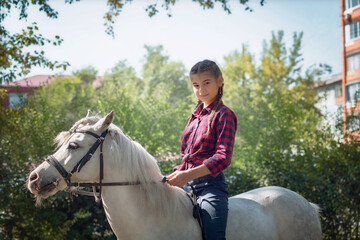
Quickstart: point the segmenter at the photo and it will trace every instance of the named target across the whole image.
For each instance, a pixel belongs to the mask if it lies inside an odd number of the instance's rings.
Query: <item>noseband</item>
[[[100,136],[92,132],[88,131],[79,130],[75,129],[74,133],[78,133],[89,134],[97,139],[95,143],[91,147],[85,155],[74,167],[69,173],[53,155],[49,155],[49,156],[46,160],[48,163],[55,167],[65,181],[68,187],[77,187],[75,188],[84,187],[93,187],[93,194],[90,192],[77,190],[73,191],[69,191],[72,193],[86,195],[94,195],[96,201],[99,202],[101,198],[101,194],[102,186],[120,186],[137,185],[142,184],[138,181],[132,182],[112,182],[104,183],[102,182],[104,174],[103,173],[103,143],[107,134],[108,134],[108,129],[102,132]],[[76,172],[80,172],[82,168],[91,158],[98,148],[100,145],[100,165],[99,169],[100,173],[100,178],[99,182],[86,182],[88,183],[71,182],[71,176]],[[164,183],[168,180],[164,177],[160,182]],[[99,191],[97,194],[95,187],[99,186]]]

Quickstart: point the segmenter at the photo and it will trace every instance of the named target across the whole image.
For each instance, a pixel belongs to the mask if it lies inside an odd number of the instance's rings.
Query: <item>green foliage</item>
[[[143,80],[137,77],[135,69],[133,67],[127,66],[126,60],[122,61],[120,61],[106,74],[105,78],[105,82],[107,83],[111,82],[116,84],[122,89],[126,88],[126,91],[130,91],[133,95],[140,95],[144,88],[143,84],[144,86]]]
[[[48,199],[41,208],[35,208],[34,199],[24,186],[28,174],[31,168],[42,161],[54,148],[52,140],[60,131],[67,130],[79,119],[85,116],[88,109],[92,109],[102,116],[112,110],[115,114],[114,123],[123,129],[124,133],[142,144],[150,153],[163,160],[160,164],[166,172],[170,171],[176,162],[178,149],[180,145],[180,135],[186,119],[190,113],[187,102],[182,99],[177,102],[168,102],[168,95],[149,96],[144,93],[142,87],[143,79],[137,78],[133,68],[126,66],[125,62],[119,62],[110,72],[105,81],[104,86],[96,90],[89,84],[83,84],[84,76],[89,76],[97,71],[91,67],[77,71],[79,77],[59,78],[46,86],[37,90],[33,95],[28,97],[26,105],[18,110],[5,109],[1,104],[1,115],[0,158],[2,162],[0,169],[0,190],[6,194],[1,194],[0,209],[0,239],[115,239],[107,223],[101,205],[96,205],[91,197],[79,197],[72,199],[65,193],[61,193]],[[183,73],[183,66],[165,62],[161,67],[165,69],[171,69],[178,73]],[[7,95],[2,89],[1,94],[1,100]],[[168,79],[164,78],[155,81],[163,82]],[[184,82],[185,76],[179,76]],[[164,161],[170,159],[175,161]]]
[[[187,100],[187,98],[191,93],[189,86],[189,82],[185,75],[185,68],[182,63],[174,62],[169,61],[169,57],[162,54],[163,48],[161,45],[156,47],[149,46],[145,46],[147,53],[145,56],[146,62],[143,66],[143,71],[144,90],[143,92],[145,97],[153,96],[156,97],[165,97],[169,102],[173,103],[179,100]]]
[[[45,37],[39,33],[39,29],[36,22],[34,22],[19,33],[11,33],[2,25],[0,25],[0,84],[13,81],[18,77],[21,77],[29,73],[31,68],[34,66],[38,66],[47,67],[51,69],[60,68],[66,69],[69,64],[65,62],[52,61],[46,58],[44,51],[40,49],[47,44],[51,44],[57,46],[61,44],[63,40],[59,36],[55,36],[53,40]],[[0,23],[2,23],[7,16],[14,8],[18,8],[20,11],[19,20],[26,19],[28,15],[27,10],[30,1],[22,1],[13,0],[9,1],[0,1]],[[47,1],[39,0],[32,0],[31,4],[39,6],[39,11],[43,11],[49,18],[57,18],[57,12],[47,4]]]
[[[284,156],[291,156],[294,146],[312,137],[313,133],[321,119],[315,107],[317,95],[313,82],[316,75],[312,74],[302,77],[300,69],[297,65],[300,55],[300,44],[302,35],[294,34],[294,44],[289,54],[282,41],[283,33],[279,31],[278,35],[273,34],[270,45],[265,44],[261,60],[261,64],[257,66],[254,61],[254,57],[248,52],[244,45],[241,53],[235,52],[225,58],[224,74],[225,82],[225,95],[224,100],[235,112],[239,118],[238,123],[239,133],[237,142],[242,153],[243,164],[251,167],[255,165],[271,171],[272,167],[282,165]]]
[[[358,177],[360,174],[359,156],[360,148],[360,143],[355,141],[347,143],[337,141],[330,139],[326,147],[317,147],[321,144],[317,144],[316,148],[306,150],[307,154],[311,151],[316,159],[316,164],[312,170],[313,171],[303,172],[304,180],[308,188],[310,188],[312,183],[312,189],[308,189],[304,189],[312,200],[318,203],[322,208],[323,235],[324,239],[359,239],[360,235],[359,231],[360,209],[360,188],[358,182]],[[304,158],[302,155],[300,158]]]
[[[108,0],[109,9],[107,13],[106,13],[104,17],[105,21],[105,26],[107,27],[106,32],[110,35],[114,36],[113,27],[114,22],[115,23],[116,19],[120,14],[126,4],[131,3],[131,0]],[[151,17],[155,16],[159,11],[160,7],[166,11],[168,18],[172,16],[171,12],[171,8],[179,1],[175,0],[162,0],[152,4],[146,4],[145,10],[148,16]],[[221,4],[221,6],[226,13],[231,14],[231,8],[228,0],[209,0],[203,1],[205,0],[198,1],[192,0],[201,6],[204,10],[213,9],[216,4]],[[245,6],[245,11],[254,11],[248,4],[251,0],[240,0],[239,3]],[[260,5],[263,6],[266,0],[259,0]]]
[[[45,202],[41,208],[35,207],[33,198],[24,186],[27,175],[34,164],[40,163],[53,149],[52,139],[62,130],[69,128],[73,122],[80,118],[79,112],[85,112],[92,103],[93,87],[83,86],[80,80],[76,78],[60,79],[39,90],[36,94],[29,98],[26,107],[17,110],[1,109],[1,135],[0,140],[1,144],[0,157],[2,163],[0,167],[0,188],[2,192],[0,204],[0,224],[1,228],[0,239],[114,239],[110,233],[110,229],[105,219],[102,209],[87,198],[81,197],[71,200],[67,194],[61,193]]]
[[[89,84],[83,84],[82,76],[89,71],[92,75],[97,71],[92,68],[80,70],[77,78],[61,78],[40,89],[28,99],[26,105],[16,110],[0,108],[0,189],[2,193],[0,203],[0,239],[115,239],[105,219],[101,205],[96,205],[91,198],[81,197],[71,199],[65,192],[49,198],[42,208],[35,208],[33,199],[23,185],[31,168],[42,161],[53,149],[52,139],[61,131],[67,130],[90,109],[102,116],[113,109],[115,115],[114,122],[129,136],[140,143],[159,160],[159,165],[165,175],[179,162],[180,137],[185,123],[195,105],[185,72],[183,64],[171,61],[169,56],[164,55],[162,46],[147,46],[142,76],[138,77],[132,67],[121,61],[106,74],[103,86],[96,90]],[[316,78],[329,69],[327,65],[314,66],[304,71],[299,66],[301,62],[301,34],[294,34],[293,46],[288,49],[283,42],[283,31],[273,35],[269,43],[265,43],[259,64],[245,46],[225,57],[225,63],[222,68],[225,81],[224,101],[238,116],[238,129],[231,166],[226,171],[230,194],[234,195],[260,186],[277,185],[292,189],[311,201],[320,205],[324,239],[358,239],[360,218],[359,157],[360,145],[356,140],[345,142],[334,139],[334,135],[322,123],[322,116],[315,106],[319,100],[314,85]],[[6,92],[0,90],[0,100],[6,96]]]
[[[51,69],[60,68],[66,69],[69,63],[49,60],[42,49],[45,44],[50,44],[58,47],[63,41],[60,36],[56,36],[52,39],[43,36],[40,32],[36,22],[34,22],[19,33],[11,33],[2,25],[0,25],[0,84],[11,82],[17,78],[25,75],[29,73],[32,67],[37,66],[47,67]],[[58,18],[58,13],[55,9],[51,7],[47,0],[0,0],[0,24],[4,21],[8,15],[16,9],[20,9],[19,20],[27,19],[28,15],[28,8],[30,4],[39,7],[39,11],[45,13],[47,17],[54,19]],[[120,13],[125,5],[132,2],[131,0],[108,0],[107,3],[110,9],[104,15],[106,30],[108,34],[114,37],[113,26],[117,17]],[[176,4],[177,0],[164,0],[153,4],[148,4],[145,10],[150,17],[154,16],[158,11],[159,6],[166,10],[169,17],[171,16],[170,7]],[[213,9],[216,3],[220,3],[225,12],[231,13],[228,1],[224,0],[209,0],[205,1],[195,1],[204,9]],[[248,5],[249,0],[241,0],[240,4],[246,5],[245,10],[253,11]],[[63,2],[71,4],[79,0],[66,0]],[[259,0],[262,6],[265,0]]]
[[[243,46],[242,51],[233,53],[226,57],[223,69],[225,84],[225,95],[224,100],[235,112],[238,118],[238,132],[232,164],[238,167],[237,171],[246,183],[242,190],[247,186],[262,185],[278,185],[294,190],[309,200],[319,204],[322,210],[323,239],[358,239],[359,208],[355,205],[359,202],[360,193],[354,176],[359,176],[359,143],[354,140],[348,143],[334,140],[334,136],[322,123],[323,117],[315,106],[319,100],[314,85],[316,78],[324,72],[329,70],[328,65],[313,66],[304,72],[299,65],[301,61],[301,42],[302,34],[294,34],[294,40],[291,48],[287,49],[283,41],[283,32],[273,33],[269,44],[265,42],[260,64],[256,64],[254,57],[247,51],[247,47]],[[230,179],[235,178],[232,173]]]
[[[95,80],[98,72],[93,66],[89,66],[80,70],[74,71],[73,74],[74,75],[81,79],[84,83],[88,84]]]
[[[165,154],[169,152],[177,152],[180,145],[180,134],[187,116],[185,113],[187,109],[185,103],[181,102],[177,102],[177,107],[173,107],[173,104],[168,102],[161,98],[151,97],[142,98],[137,95],[132,96],[126,89],[113,82],[106,82],[104,88],[99,91],[98,107],[96,107],[103,115],[111,110],[114,110],[114,123],[123,129],[123,131],[133,139],[139,142],[152,154]]]

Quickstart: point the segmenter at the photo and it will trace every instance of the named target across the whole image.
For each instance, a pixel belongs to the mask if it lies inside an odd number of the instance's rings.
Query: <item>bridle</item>
[[[65,181],[68,187],[68,192],[73,195],[81,195],[94,196],[96,202],[100,202],[101,198],[102,186],[121,186],[140,185],[141,183],[140,181],[128,182],[102,182],[104,174],[103,173],[103,143],[107,134],[108,134],[108,129],[102,132],[100,136],[90,131],[79,130],[75,129],[73,133],[78,133],[89,134],[97,139],[95,143],[91,147],[85,155],[74,167],[69,173],[59,162],[53,155],[49,155],[49,156],[46,160],[48,163],[55,167]],[[100,178],[99,182],[86,182],[88,183],[71,182],[71,177],[75,172],[79,172],[82,168],[91,158],[98,148],[100,145]],[[190,200],[193,205],[193,216],[198,222],[202,231],[202,235],[204,236],[201,218],[200,217],[200,209],[199,205],[196,200],[195,190],[193,186],[188,183],[188,184],[192,189],[193,193],[192,198],[189,194],[185,194],[190,198]],[[149,183],[165,183],[168,181],[165,175],[160,181],[153,181]],[[92,187],[93,193],[87,191],[79,190],[80,187]],[[99,186],[99,192],[96,192],[96,187]],[[56,187],[59,179],[54,182]],[[71,187],[75,187],[76,189],[72,191]]]
[[[103,143],[107,134],[109,130],[107,129],[102,132],[100,136],[90,131],[79,130],[75,129],[73,133],[78,133],[89,134],[97,139],[95,143],[91,147],[82,159],[78,161],[78,162],[70,172],[67,171],[53,155],[49,155],[46,161],[50,164],[55,167],[65,181],[68,187],[68,191],[73,194],[77,195],[78,194],[90,196],[93,195],[95,199],[97,203],[101,200],[101,196],[102,186],[120,186],[139,185],[142,183],[138,181],[130,182],[129,181],[123,182],[102,182],[104,176],[103,171],[104,166],[103,159]],[[99,182],[88,182],[84,183],[76,182],[71,182],[71,176],[76,172],[80,172],[83,166],[91,159],[93,155],[99,147],[100,145],[100,165],[99,169],[100,173],[100,178]],[[92,187],[93,191],[91,194],[91,192],[79,190],[80,187]],[[164,183],[168,181],[164,176],[160,182]],[[99,187],[99,192],[96,192],[96,187]],[[57,186],[58,179],[54,184]],[[156,182],[150,182],[153,183],[158,183]],[[75,190],[71,188],[75,188]]]

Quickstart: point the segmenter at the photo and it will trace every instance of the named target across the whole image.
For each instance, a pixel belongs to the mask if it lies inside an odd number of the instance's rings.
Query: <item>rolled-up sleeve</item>
[[[216,138],[215,154],[209,158],[204,160],[203,164],[204,163],[210,171],[212,176],[216,177],[219,173],[226,169],[230,164],[233,151],[236,130],[237,128],[237,121],[236,117],[234,113],[230,111],[220,113],[215,123],[216,131]]]

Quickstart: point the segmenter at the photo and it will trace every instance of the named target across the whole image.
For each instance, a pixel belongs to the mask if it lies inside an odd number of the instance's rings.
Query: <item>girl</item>
[[[223,88],[224,82],[221,71],[215,62],[208,60],[204,60],[194,65],[190,72],[190,78],[195,95],[198,99],[198,103],[189,119],[187,121],[186,126],[181,139],[181,149],[182,163],[173,169],[176,171],[168,176],[168,183],[173,186],[184,187],[185,191],[190,189],[184,185],[189,182],[195,189],[196,197],[201,209],[200,212],[204,230],[204,236],[206,240],[215,239],[225,239],[225,234],[228,211],[228,193],[223,171],[230,165],[237,125],[237,120],[235,114],[227,107],[222,103]]]

